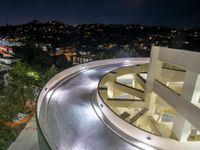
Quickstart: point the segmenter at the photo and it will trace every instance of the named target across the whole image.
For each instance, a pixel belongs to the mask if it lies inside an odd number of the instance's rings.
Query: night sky
[[[134,0],[2,0],[0,3],[1,8],[0,11],[0,25],[11,24],[20,24],[29,22],[33,20],[38,20],[44,22],[52,20],[56,20],[65,22],[67,24],[75,24],[94,23],[117,24],[133,24],[154,25],[158,25],[176,27],[182,27],[186,26],[193,27],[200,27],[200,4],[199,0]]]

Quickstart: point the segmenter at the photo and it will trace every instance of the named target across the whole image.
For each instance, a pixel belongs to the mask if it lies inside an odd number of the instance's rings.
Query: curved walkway
[[[56,149],[63,150],[67,149],[76,150],[80,150],[84,149],[89,150],[134,150],[139,149],[134,146],[130,144],[125,141],[105,125],[99,117],[93,108],[98,106],[92,102],[94,95],[97,91],[98,82],[103,75],[111,70],[116,69],[125,65],[134,65],[134,62],[139,63],[146,63],[149,59],[138,59],[136,62],[135,59],[118,59],[118,63],[109,64],[105,65],[105,62],[87,70],[87,63],[82,67],[82,71],[76,72],[72,74],[67,75],[67,78],[59,79],[64,73],[59,74],[50,81],[49,85],[46,86],[41,93],[39,99],[37,112],[39,124],[44,136],[52,149]],[[62,81],[62,83],[57,86],[54,85]]]

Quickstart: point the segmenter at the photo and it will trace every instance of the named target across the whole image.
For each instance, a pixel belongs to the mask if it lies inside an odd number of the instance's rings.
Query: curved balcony
[[[37,109],[37,122],[38,126],[39,140],[41,149],[100,149],[98,150],[107,149],[139,149],[135,147],[141,147],[141,145],[137,145],[137,143],[142,143],[134,139],[136,144],[135,145],[131,144],[123,139],[104,123],[109,120],[105,118],[102,119],[96,111],[100,106],[95,103],[93,103],[97,97],[96,96],[98,83],[102,76],[108,72],[114,69],[124,66],[147,63],[150,60],[147,58],[131,58],[129,59],[118,59],[98,61],[82,65],[78,65],[74,67],[68,69],[58,74],[48,82],[41,92],[38,98]],[[105,116],[102,113],[101,116]]]
[[[115,59],[98,61],[76,66],[68,69],[58,74],[47,83],[39,95],[37,105],[37,119],[39,139],[41,149],[74,149],[72,150],[86,149],[91,150],[95,149],[99,150],[106,149],[112,150],[129,149],[177,149],[199,149],[199,142],[180,142],[176,140],[163,137],[155,133],[144,130],[132,124],[141,116],[145,114],[147,110],[144,106],[144,90],[145,84],[142,76],[134,76],[140,86],[138,89],[129,87],[129,85],[124,86],[120,83],[120,79],[116,81],[113,76],[118,75],[122,76],[132,72],[134,66],[134,71],[138,73],[142,73],[146,72],[147,66],[143,65],[149,62],[149,58],[128,58],[124,59]],[[139,113],[127,120],[128,113],[117,114],[110,106],[109,101],[114,106],[121,106],[122,104],[115,101],[123,101],[123,106],[128,108],[132,102],[139,107],[145,109],[140,109]],[[122,93],[126,91],[129,95],[133,94],[130,101],[123,97],[118,97],[116,100],[112,97],[114,93],[110,90],[107,95],[107,90],[115,84]],[[114,82],[107,84],[107,80]],[[104,84],[108,85],[107,88]],[[130,120],[132,120],[130,125]]]

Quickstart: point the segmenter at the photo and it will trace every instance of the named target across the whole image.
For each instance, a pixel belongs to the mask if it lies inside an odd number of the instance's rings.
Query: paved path
[[[36,121],[34,116],[29,122],[25,128],[17,138],[11,145],[8,149],[9,150],[39,150],[38,139],[37,134]]]
[[[100,79],[105,73],[117,68],[121,65],[114,65],[100,68],[96,68],[87,70],[69,79],[59,86],[54,92],[50,99],[48,104],[47,121],[47,128],[48,133],[51,138],[53,144],[60,150],[136,150],[137,148],[123,140],[116,134],[102,123],[92,106],[91,101],[94,93],[96,92],[98,83]]]

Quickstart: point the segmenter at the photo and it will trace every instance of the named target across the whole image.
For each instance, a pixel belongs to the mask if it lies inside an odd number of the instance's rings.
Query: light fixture
[[[82,64],[81,69],[85,69],[85,66],[83,65]]]
[[[131,61],[127,60],[124,62],[128,63]]]

